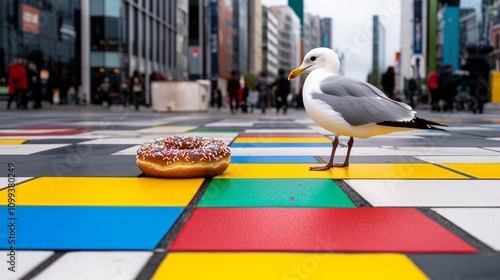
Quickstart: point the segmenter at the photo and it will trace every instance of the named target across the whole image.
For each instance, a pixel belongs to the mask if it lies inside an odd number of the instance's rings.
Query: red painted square
[[[477,253],[478,251],[441,226],[414,209],[404,208],[356,208],[352,209],[318,208],[197,208],[180,232],[170,248],[171,251],[302,251],[325,252],[404,252],[427,253]]]

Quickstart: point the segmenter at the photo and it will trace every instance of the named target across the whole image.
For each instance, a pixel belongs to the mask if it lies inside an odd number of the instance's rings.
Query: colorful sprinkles
[[[203,137],[172,136],[152,140],[145,143],[140,146],[137,152],[137,159],[145,160],[152,159],[160,159],[164,161],[166,165],[172,164],[181,160],[187,162],[194,163],[200,161],[216,161],[225,157],[230,153],[230,149],[223,141],[212,138]]]

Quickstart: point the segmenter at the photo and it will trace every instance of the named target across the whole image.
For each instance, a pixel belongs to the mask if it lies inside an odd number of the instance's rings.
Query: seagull
[[[288,79],[293,79],[304,73],[309,73],[305,80],[303,87],[303,98],[304,106],[309,117],[321,127],[333,133],[335,137],[332,143],[332,152],[328,163],[324,166],[311,167],[310,170],[316,171],[327,170],[333,167],[348,167],[350,154],[355,138],[368,138],[373,136],[414,129],[421,129],[447,131],[434,126],[446,126],[415,116],[416,112],[407,104],[390,99],[384,93],[374,86],[365,82],[344,76],[339,75],[340,62],[337,54],[329,48],[315,48],[307,53],[299,67],[290,72]],[[334,164],[334,157],[339,141],[339,136],[349,136],[347,154],[343,164]]]

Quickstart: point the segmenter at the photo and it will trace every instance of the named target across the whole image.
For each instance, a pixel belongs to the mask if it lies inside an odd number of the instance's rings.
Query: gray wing
[[[367,83],[354,79],[343,76],[332,76],[323,80],[319,86],[322,93],[312,93],[312,98],[324,101],[334,110],[342,115],[345,120],[350,124],[354,126],[387,121],[408,121],[414,118],[415,113],[409,105],[389,99],[377,88]]]

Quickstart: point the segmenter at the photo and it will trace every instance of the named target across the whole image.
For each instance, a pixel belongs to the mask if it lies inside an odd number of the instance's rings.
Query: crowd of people
[[[466,61],[459,70],[453,71],[452,65],[446,65],[442,67],[437,71],[431,71],[427,80],[427,85],[430,92],[431,100],[431,111],[443,112],[458,110],[469,110],[475,113],[483,113],[484,109],[484,104],[487,102],[489,93],[489,85],[490,67],[484,56],[479,54],[470,54]]]
[[[134,71],[132,76],[128,79],[122,79],[121,83],[119,87],[116,91],[120,91],[118,96],[113,96],[114,87],[112,83],[108,77],[104,77],[101,83],[97,88],[95,99],[107,104],[109,109],[113,104],[120,105],[120,104],[126,107],[133,105],[135,110],[139,110],[140,105],[144,103],[144,78],[138,71]],[[158,74],[154,73],[156,78],[151,77],[151,80],[158,80]],[[163,79],[162,75],[160,79]]]
[[[430,98],[431,111],[440,112],[450,112],[462,110],[469,110],[474,113],[483,113],[484,109],[484,105],[487,101],[489,96],[489,88],[490,66],[487,60],[483,54],[469,50],[469,55],[465,62],[460,68],[454,71],[451,65],[441,66],[438,70],[430,72],[427,78],[426,83]],[[401,101],[395,92],[395,71],[394,67],[388,67],[387,71],[382,75],[381,82],[382,89],[386,96],[394,100]],[[416,105],[413,98],[415,95],[419,96],[421,91],[415,78],[409,78],[405,90],[407,99],[412,107]]]
[[[33,108],[37,109],[41,107],[41,96],[42,94],[40,85],[41,81],[38,72],[37,66],[33,63],[21,58],[16,58],[9,66],[9,74],[7,79],[3,78],[0,82],[8,87],[8,93],[7,110],[10,110],[13,103],[15,102],[17,109],[28,110],[28,101],[30,97],[34,102]]]
[[[442,66],[436,71],[430,71],[426,81],[430,99],[431,110],[435,112],[461,110],[469,110],[475,113],[483,113],[489,94],[489,83],[490,67],[484,55],[472,52],[460,68],[454,71],[451,65]],[[231,113],[241,112],[247,113],[259,108],[264,115],[269,107],[274,107],[277,113],[286,114],[290,104],[294,103],[299,108],[302,104],[300,91],[292,103],[291,83],[287,78],[284,69],[279,69],[278,75],[272,82],[267,76],[265,72],[260,73],[250,91],[243,78],[233,71],[227,82],[227,98],[224,103],[224,96],[218,87],[213,88],[211,99],[211,105],[220,109],[224,105],[229,105]],[[7,110],[11,109],[13,102],[17,109],[28,110],[28,101],[32,100],[34,109],[42,108],[42,101],[43,91],[50,91],[50,87],[44,87],[48,82],[48,75],[42,75],[43,69],[38,69],[36,64],[21,58],[16,58],[9,66],[8,78],[0,77],[0,86],[8,88]],[[133,105],[137,111],[140,105],[144,103],[145,91],[144,78],[137,70],[129,79],[122,79],[120,85],[116,84],[116,91],[109,78],[105,76],[97,89],[95,99],[107,103],[108,107],[114,104],[122,104],[126,107]],[[381,77],[382,90],[390,98],[401,102],[395,91],[395,70],[392,66]],[[67,89],[65,104],[83,104],[87,101],[81,85],[77,87],[71,86]],[[407,91],[414,93],[420,90],[414,78],[410,79],[407,86]],[[161,73],[152,73],[151,81],[165,79]],[[112,96],[112,92],[120,91],[118,98]],[[408,98],[413,104],[413,93]]]
[[[51,86],[50,75],[50,71],[44,67],[39,67],[32,61],[22,58],[16,58],[9,66],[7,75],[4,77],[0,77],[0,86],[7,89],[7,110],[11,110],[14,103],[16,109],[25,110],[29,108],[29,103],[32,102],[32,109],[38,109],[42,108],[42,101],[47,101],[52,104],[53,102],[60,103],[59,89],[54,90]],[[81,86],[76,87],[71,85],[66,88],[65,102],[69,104],[83,104],[87,102]]]
[[[241,110],[242,113],[252,113],[254,109],[259,109],[264,115],[268,107],[275,107],[277,114],[281,113],[286,114],[289,106],[291,91],[291,85],[287,77],[284,69],[279,69],[278,75],[274,81],[269,80],[265,72],[261,72],[255,83],[254,90],[250,90],[244,79],[238,75],[236,71],[231,71],[231,76],[227,82],[227,93],[230,110],[233,114]],[[223,105],[223,96],[219,88],[214,88],[212,95],[212,105],[220,109]]]

